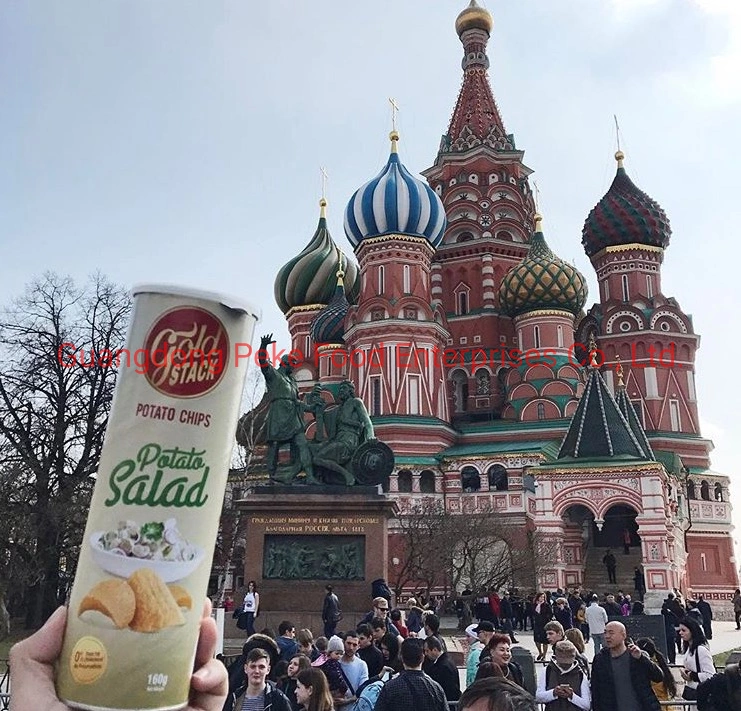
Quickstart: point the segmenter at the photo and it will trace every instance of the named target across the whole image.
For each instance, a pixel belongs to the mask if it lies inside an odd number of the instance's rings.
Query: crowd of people
[[[517,618],[507,618],[507,600],[517,599],[516,590],[501,595],[497,616],[491,602],[483,618],[466,630],[475,639],[468,654],[465,685],[440,633],[440,616],[409,599],[404,610],[392,608],[387,597],[375,597],[371,609],[354,629],[315,638],[309,629],[297,629],[290,620],[283,620],[275,633],[268,629],[249,635],[239,657],[227,667],[210,661],[216,635],[208,604],[204,609],[196,670],[192,678],[192,711],[409,711],[448,711],[450,702],[456,702],[458,711],[534,711],[539,703],[547,711],[660,711],[660,701],[678,698],[678,686],[665,657],[651,638],[631,639],[619,618],[636,612],[636,603],[608,593],[601,602],[597,596],[577,589],[566,595],[558,589],[554,594],[540,593],[532,597],[531,629],[537,634],[539,657],[543,664],[537,675],[536,688],[527,690],[524,671],[513,657],[512,647]],[[671,649],[679,639],[683,662],[680,672],[683,683],[682,698],[697,701],[698,711],[741,711],[741,675],[736,664],[717,675],[708,646],[703,606],[686,601],[676,590],[664,601],[664,619],[672,621]],[[14,691],[11,709],[66,707],[53,705],[53,665],[59,652],[64,615],[56,614],[40,632],[16,646],[11,654]],[[336,595],[329,588],[329,618],[337,617]],[[585,653],[587,637],[594,640],[595,652],[591,666]],[[259,597],[248,601],[250,608],[259,609]],[[583,623],[573,609],[584,612]],[[252,586],[247,595],[256,595]]]

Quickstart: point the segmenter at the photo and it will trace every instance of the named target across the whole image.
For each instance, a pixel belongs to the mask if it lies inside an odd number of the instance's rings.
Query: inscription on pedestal
[[[337,517],[325,516],[251,516],[250,524],[263,526],[265,535],[274,533],[283,534],[365,534],[367,525],[378,525],[381,521],[380,517],[374,516],[341,516]]]

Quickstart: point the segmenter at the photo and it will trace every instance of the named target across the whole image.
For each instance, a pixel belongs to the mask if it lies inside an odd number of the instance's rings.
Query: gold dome
[[[476,0],[471,0],[470,5],[459,14],[455,22],[456,31],[459,37],[466,31],[470,29],[482,29],[490,34],[493,27],[493,19],[490,13],[485,9],[477,5]]]

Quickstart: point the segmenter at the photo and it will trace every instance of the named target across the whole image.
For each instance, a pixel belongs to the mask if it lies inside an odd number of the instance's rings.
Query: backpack
[[[351,711],[373,711],[375,707],[380,692],[385,682],[382,680],[377,680],[365,685],[360,692],[355,704],[351,707]]]
[[[741,676],[738,664],[731,664],[726,667],[725,672],[725,676],[728,699],[731,704],[732,711],[741,710]]]

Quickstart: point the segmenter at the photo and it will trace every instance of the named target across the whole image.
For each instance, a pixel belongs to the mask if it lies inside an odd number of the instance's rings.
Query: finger
[[[225,701],[228,690],[228,676],[225,666],[220,661],[213,659],[199,669],[191,676],[191,685],[194,692],[188,711],[221,711]]]
[[[53,709],[62,707],[57,698],[54,686],[53,663],[58,657],[61,651],[66,617],[66,608],[60,607],[52,615],[41,629],[26,639],[13,646],[10,651],[10,663],[13,679],[13,691],[11,709],[16,710],[35,708]]]
[[[211,615],[211,601],[206,598],[203,608],[195,659],[194,668],[196,670],[205,665],[214,657],[218,638],[218,633],[216,624]]]

